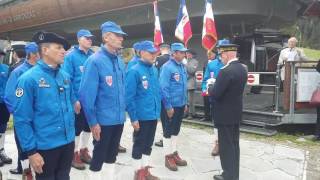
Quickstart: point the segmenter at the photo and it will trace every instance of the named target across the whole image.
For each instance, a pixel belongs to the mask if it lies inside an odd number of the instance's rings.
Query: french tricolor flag
[[[216,29],[213,12],[212,5],[212,0],[206,0],[206,8],[203,20],[203,24],[202,39],[202,45],[205,49],[210,50],[212,50],[215,46],[217,42],[217,34]]]
[[[186,47],[189,40],[192,36],[192,31],[190,22],[189,17],[186,6],[185,0],[180,0],[180,5],[178,14],[177,19],[176,26],[175,35],[180,41],[184,42],[184,43]]]
[[[159,47],[160,44],[163,43],[163,37],[161,29],[159,14],[158,12],[157,1],[155,1],[153,2],[154,8],[155,23],[154,32],[154,43],[156,47]]]

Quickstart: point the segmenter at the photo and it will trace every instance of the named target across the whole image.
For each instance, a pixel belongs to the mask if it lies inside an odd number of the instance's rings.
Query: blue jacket
[[[85,64],[84,72],[82,78],[79,93],[80,101],[85,114],[87,119],[90,126],[93,126],[97,124],[106,126],[107,125],[112,125],[123,124],[125,120],[125,65],[120,57],[112,54],[107,51],[105,47],[102,46],[99,51],[94,54],[90,56]]]
[[[65,57],[64,62],[62,66],[65,71],[70,75],[71,82],[73,86],[73,90],[76,98],[78,101],[79,97],[78,92],[79,90],[81,79],[83,71],[84,64],[88,58],[90,56],[94,53],[93,50],[89,49],[90,50],[86,53],[82,50],[79,49],[79,46],[75,46]]]
[[[202,91],[206,91],[207,87],[206,88],[207,81],[208,79],[213,78],[217,78],[219,73],[221,69],[224,65],[221,60],[217,58],[217,59],[212,60],[210,63],[208,63],[204,73],[202,84]],[[211,77],[212,76],[214,77]]]
[[[174,107],[181,107],[187,104],[187,73],[185,68],[183,64],[182,63],[178,63],[173,59],[171,59],[163,65],[161,69],[160,77],[161,97],[166,109],[170,109]]]
[[[18,78],[33,66],[34,65],[30,64],[27,60],[24,60],[23,64],[20,65],[11,72],[6,86],[4,100],[8,109],[10,113],[13,113],[17,100],[17,98],[15,92],[18,81]]]
[[[146,63],[142,61],[140,61],[128,71],[126,78],[126,108],[132,122],[139,120],[143,121],[148,120],[157,120],[160,116],[161,101],[160,92],[160,88],[159,84],[157,68],[154,66]]]
[[[140,61],[140,57],[136,55],[128,62],[127,68],[127,72],[128,71],[135,65]]]
[[[49,66],[40,59],[35,66],[26,72],[18,79],[18,83],[16,91],[17,103],[14,112],[14,126],[23,152],[25,152],[29,155],[33,154],[38,150],[46,150],[55,148],[73,142],[75,137],[74,114],[73,103],[75,102],[69,75],[60,68],[54,69]]]
[[[4,100],[4,96],[7,80],[8,80],[9,66],[8,66],[5,64],[0,64],[0,103],[4,103],[3,98]]]

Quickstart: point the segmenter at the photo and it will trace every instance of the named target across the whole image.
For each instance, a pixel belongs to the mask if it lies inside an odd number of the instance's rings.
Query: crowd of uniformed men
[[[70,47],[69,43],[62,37],[54,33],[41,31],[36,33],[30,43],[26,44],[23,50],[16,48],[14,55],[15,59],[21,59],[9,73],[9,67],[4,64],[0,64],[0,106],[1,114],[0,137],[0,165],[13,163],[4,151],[4,135],[9,117],[11,112],[13,116],[15,137],[19,156],[17,169],[12,169],[11,173],[17,174],[22,173],[25,179],[35,178],[39,180],[70,180],[70,170],[72,166],[80,170],[85,169],[84,163],[89,164],[89,178],[93,180],[106,179],[115,179],[115,162],[119,149],[119,145],[127,112],[134,130],[133,135],[132,162],[135,170],[133,178],[137,180],[151,180],[160,179],[149,172],[151,165],[149,161],[157,125],[157,119],[161,119],[163,130],[163,139],[165,166],[172,171],[177,171],[179,166],[187,166],[187,161],[181,158],[177,145],[182,120],[187,114],[191,117],[195,117],[194,96],[196,85],[194,74],[197,69],[198,63],[194,58],[195,52],[186,48],[182,43],[164,44],[160,46],[160,57],[158,49],[153,42],[147,40],[136,42],[133,46],[136,54],[126,67],[119,53],[122,48],[124,37],[128,35],[115,22],[107,21],[101,25],[102,44],[99,50],[94,53],[91,49],[93,37],[90,31],[84,29],[78,30],[77,37],[79,45],[74,47],[67,53]],[[203,95],[210,105],[207,114],[209,120],[214,115],[214,123],[218,131],[218,138],[214,140],[215,148],[212,155],[220,155],[223,174],[213,176],[217,180],[239,180],[239,125],[242,109],[242,96],[247,77],[246,69],[237,59],[237,46],[232,44],[227,40],[221,40],[218,44],[218,52],[208,52],[209,61],[206,67],[202,87]],[[93,139],[93,152],[88,151],[89,138],[92,133]],[[209,109],[214,109],[212,114]]]

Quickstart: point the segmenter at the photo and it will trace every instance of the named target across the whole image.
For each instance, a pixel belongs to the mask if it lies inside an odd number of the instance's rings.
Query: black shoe
[[[11,169],[8,171],[12,174],[19,175],[17,174],[22,174],[22,170],[20,170],[17,168],[15,169]]]
[[[155,142],[155,146],[162,147],[163,147],[163,140],[159,140],[158,142]]]
[[[3,148],[1,151],[0,149],[0,158],[3,163],[8,164],[12,164],[12,159],[7,156]]]
[[[126,148],[120,145],[119,144],[118,151],[120,153],[126,153]]]
[[[320,136],[316,136],[311,140],[316,141],[320,141]]]
[[[224,177],[221,175],[214,175],[213,178],[215,180],[224,180]]]

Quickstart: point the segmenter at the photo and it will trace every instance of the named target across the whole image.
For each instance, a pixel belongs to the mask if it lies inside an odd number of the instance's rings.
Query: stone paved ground
[[[255,141],[241,138],[240,143],[241,154],[240,171],[240,180],[319,180],[318,174],[305,171],[308,167],[307,158],[311,158],[309,152],[304,150],[272,143],[272,144]],[[170,171],[164,167],[164,158],[162,152],[162,148],[157,147],[153,147],[152,158],[151,163],[153,167],[152,173],[164,180],[208,180],[212,179],[213,175],[221,173],[221,169],[219,157],[215,158],[210,156],[213,135],[203,130],[195,129],[187,127],[183,127],[180,136],[178,149],[182,157],[188,161],[188,166],[180,168],[177,172]],[[123,154],[119,154],[117,161],[116,171],[118,180],[127,180],[132,179],[133,171],[131,164],[132,129],[129,123],[126,123],[121,144],[128,148],[128,152]],[[12,132],[8,132],[6,143],[6,150],[8,154],[16,160],[17,155]],[[71,175],[71,180],[83,180],[88,179],[87,171],[79,171],[72,168]],[[12,175],[7,170],[17,165],[13,164],[0,168],[4,175],[4,179],[21,179],[21,177]],[[161,136],[161,129],[159,124],[156,136],[157,141]],[[305,176],[310,173],[310,178]],[[312,162],[316,164],[320,162]]]

